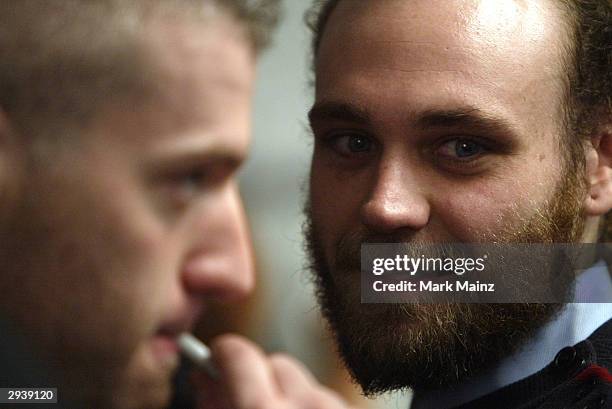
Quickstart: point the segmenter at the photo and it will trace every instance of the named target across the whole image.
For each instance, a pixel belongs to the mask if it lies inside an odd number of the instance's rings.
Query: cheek
[[[443,200],[441,200],[439,206],[433,206],[432,209],[441,220],[441,223],[454,240],[460,242],[470,242],[487,233],[497,231],[502,227],[503,221],[502,215],[509,211],[515,202],[514,198],[507,197],[503,198],[496,196],[494,191],[483,193],[470,191],[470,192],[455,191]]]
[[[97,342],[108,345],[117,350],[129,351],[154,329],[158,323],[172,287],[172,279],[176,280],[173,256],[175,252],[173,242],[161,224],[157,223],[150,213],[132,193],[115,190],[114,194],[99,197],[87,206],[78,207],[89,209],[87,213],[81,212],[80,222],[74,223],[73,237],[81,239],[74,247],[81,249],[79,256],[83,261],[83,265],[73,270],[75,286],[78,282],[81,287],[79,300],[74,302],[82,306],[83,319],[90,322],[97,322]]]
[[[536,183],[532,181],[547,179],[531,174],[522,174],[516,171],[513,178],[505,178],[491,179],[471,183],[467,185],[457,185],[445,189],[446,194],[441,194],[432,206],[432,210],[455,240],[468,242],[477,240],[481,237],[500,232],[505,228],[515,226],[527,219],[543,206],[551,191],[550,183]]]
[[[335,242],[346,232],[355,228],[360,220],[360,209],[368,194],[368,187],[369,183],[367,175],[356,172],[344,175],[330,170],[324,166],[317,164],[316,160],[313,160],[310,181],[310,196],[311,215],[326,248]]]
[[[137,314],[141,315],[143,319],[157,319],[166,302],[178,281],[177,276],[179,252],[177,242],[168,227],[162,223],[146,208],[138,208],[126,205],[126,207],[117,209],[110,219],[114,221],[113,235],[117,238],[111,253],[125,272],[125,277],[118,273],[116,279],[120,281],[127,280],[123,284],[128,291],[126,302],[131,303],[130,307],[138,309]]]

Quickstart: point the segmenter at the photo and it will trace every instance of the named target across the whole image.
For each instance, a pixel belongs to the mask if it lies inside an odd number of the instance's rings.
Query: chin
[[[121,380],[115,384],[116,388],[112,398],[112,409],[151,409],[164,408],[169,404],[172,393],[172,380],[178,361],[177,356],[162,359],[153,352],[148,343],[141,346],[122,375],[117,378]]]
[[[127,384],[121,385],[112,398],[112,403],[111,407],[114,409],[160,409],[168,406],[172,394],[171,379],[169,378],[161,380],[143,379],[129,379]]]
[[[159,385],[156,389],[146,388],[136,388],[124,391],[113,397],[112,409],[161,409],[166,407],[169,405],[171,396],[171,388],[169,384],[165,385]]]

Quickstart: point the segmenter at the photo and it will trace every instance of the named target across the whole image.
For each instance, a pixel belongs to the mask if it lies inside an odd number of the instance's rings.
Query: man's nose
[[[193,251],[189,253],[183,269],[183,276],[184,284],[190,293],[194,293],[207,299],[221,302],[230,301],[247,295],[252,291],[254,284],[254,274],[252,248],[244,210],[236,184],[232,181],[217,192],[211,193],[215,198],[210,196],[199,215],[195,225],[190,227],[195,236],[194,241],[195,245]]]
[[[425,193],[426,189],[418,173],[412,172],[401,155],[395,158],[388,158],[380,163],[369,195],[361,210],[362,223],[371,230],[378,233],[390,233],[399,229],[410,229],[416,231],[427,225],[430,217],[430,206]]]

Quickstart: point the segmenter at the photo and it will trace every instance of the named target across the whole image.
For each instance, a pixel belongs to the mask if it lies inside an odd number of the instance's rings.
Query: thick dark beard
[[[402,237],[373,235],[366,231],[353,232],[337,244],[337,258],[332,265],[326,260],[319,241],[318,226],[314,223],[308,203],[305,208],[307,220],[304,230],[320,308],[336,341],[337,348],[350,373],[367,396],[410,387],[417,391],[433,390],[459,383],[485,370],[520,348],[539,329],[561,310],[562,304],[361,304],[359,286],[355,284],[355,277],[342,277],[342,272],[359,263],[360,243],[365,242],[402,242]],[[519,226],[509,226],[505,231],[482,238],[481,242],[558,243],[578,242],[584,229],[584,217],[582,205],[585,192],[583,172],[566,171],[550,200],[528,220],[519,220]]]

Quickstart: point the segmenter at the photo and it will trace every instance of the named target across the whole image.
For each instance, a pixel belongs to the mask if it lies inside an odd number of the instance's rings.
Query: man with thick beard
[[[360,249],[362,243],[590,243],[607,240],[609,225],[606,215],[612,207],[612,4],[607,0],[435,0],[325,0],[314,6],[311,23],[314,33],[315,102],[309,115],[315,142],[311,170],[306,232],[322,310],[328,321],[346,365],[367,395],[409,387],[416,391],[412,408],[581,408],[612,407],[612,377],[606,368],[612,368],[612,304],[360,304]],[[610,297],[612,287],[606,267],[588,270],[588,283]]]

